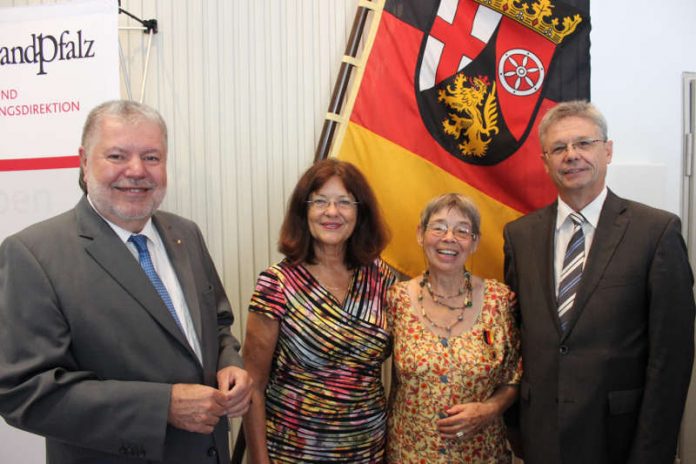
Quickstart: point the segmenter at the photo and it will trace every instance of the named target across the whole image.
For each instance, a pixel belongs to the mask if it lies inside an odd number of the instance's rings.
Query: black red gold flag
[[[419,211],[432,196],[451,191],[463,193],[473,199],[482,213],[482,234],[480,247],[467,265],[474,273],[488,277],[502,278],[502,228],[505,223],[551,202],[556,194],[544,171],[536,127],[541,116],[557,102],[589,97],[589,0],[440,0],[390,0],[377,2],[372,31],[365,43],[366,63],[355,76],[356,86],[347,103],[348,121],[336,139],[333,154],[354,163],[364,172],[376,192],[394,237],[384,254],[386,261],[406,275],[416,275],[426,264],[415,239]]]

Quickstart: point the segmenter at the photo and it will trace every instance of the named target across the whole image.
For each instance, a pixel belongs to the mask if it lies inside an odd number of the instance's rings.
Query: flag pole
[[[355,60],[363,34],[368,15],[372,9],[365,5],[364,2],[359,2],[343,58],[335,84],[327,113],[314,157],[315,162],[319,160],[327,158],[334,136],[337,127],[339,123],[338,118],[342,109],[346,93],[355,64]]]

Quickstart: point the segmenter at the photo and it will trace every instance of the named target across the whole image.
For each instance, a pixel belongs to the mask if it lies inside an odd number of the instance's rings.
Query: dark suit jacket
[[[675,215],[618,197],[610,191],[603,206],[576,298],[574,311],[568,332],[561,334],[556,307],[553,261],[557,205],[553,204],[505,226],[505,280],[517,294],[520,309],[522,349],[524,372],[520,390],[519,411],[526,464],[672,463],[692,366],[694,345],[694,319],[693,278],[680,228],[680,221]]]
[[[223,366],[240,365],[239,345],[229,332],[233,319],[228,301],[198,227],[189,220],[159,211],[153,218],[181,285],[200,341],[203,359],[202,366],[156,291],[126,246],[83,198],[74,209],[8,237],[0,247],[0,413],[9,424],[46,437],[48,464],[161,462],[172,463],[228,463],[228,423],[223,418],[212,435],[193,434],[166,425],[172,383],[192,383],[216,386],[216,371]]]

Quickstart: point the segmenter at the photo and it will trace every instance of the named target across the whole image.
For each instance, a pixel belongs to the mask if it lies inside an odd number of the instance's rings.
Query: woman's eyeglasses
[[[345,212],[351,211],[356,208],[359,203],[348,198],[327,199],[327,198],[318,197],[314,199],[306,201],[310,207],[320,212],[324,212],[329,208],[332,203],[335,205],[336,209],[340,211]]]
[[[426,225],[426,230],[437,238],[446,236],[449,230],[452,230],[452,234],[456,240],[460,241],[475,240],[477,235],[470,230],[470,229],[464,226],[455,226],[451,228],[446,224],[437,222]]]

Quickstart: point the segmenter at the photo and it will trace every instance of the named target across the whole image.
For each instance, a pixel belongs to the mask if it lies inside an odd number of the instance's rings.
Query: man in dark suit
[[[604,118],[592,104],[580,101],[558,104],[545,115],[539,128],[545,168],[560,192],[556,202],[505,226],[505,279],[517,294],[519,304],[524,372],[520,388],[519,415],[525,464],[586,464],[621,463],[670,464],[674,461],[678,434],[692,367],[694,344],[694,320],[693,277],[676,215],[618,197],[604,186],[613,148]]]
[[[166,192],[167,129],[159,113],[144,105],[125,101],[112,101],[93,109],[86,121],[80,150],[82,181],[87,193],[73,210],[34,225],[6,239],[0,247],[0,413],[10,425],[45,436],[48,464],[161,462],[168,463],[229,463],[227,417],[241,416],[249,405],[251,380],[241,365],[238,341],[229,333],[233,319],[227,298],[197,225],[170,213],[156,212]]]

